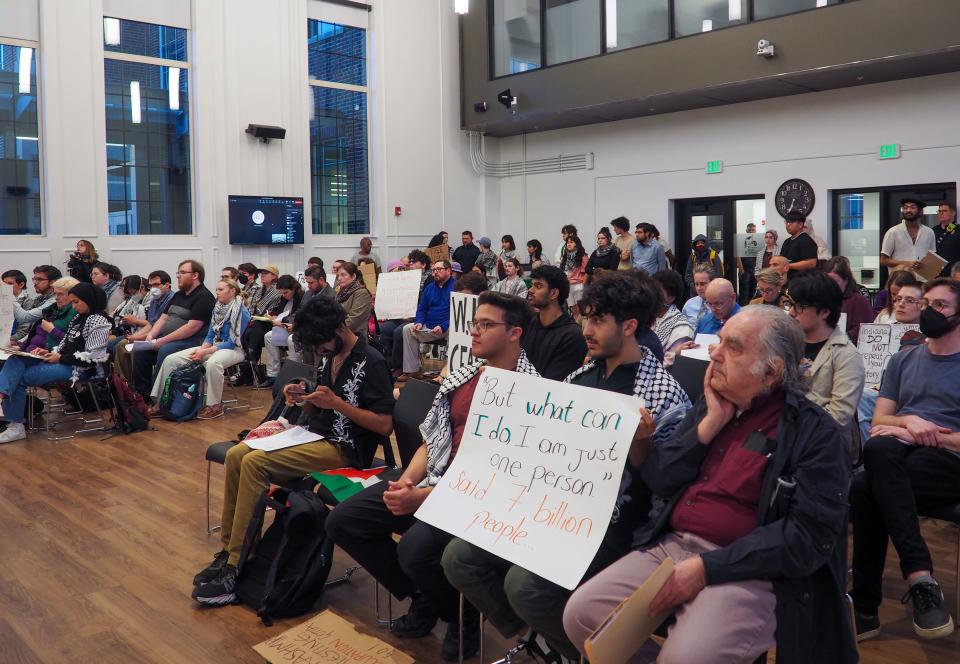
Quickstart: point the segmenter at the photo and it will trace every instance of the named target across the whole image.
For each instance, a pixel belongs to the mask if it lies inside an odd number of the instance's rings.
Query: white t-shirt
[[[884,236],[880,253],[894,260],[903,261],[915,261],[923,259],[929,251],[936,252],[936,242],[935,235],[932,229],[921,223],[915,244],[908,231],[904,220],[898,225],[890,228]]]

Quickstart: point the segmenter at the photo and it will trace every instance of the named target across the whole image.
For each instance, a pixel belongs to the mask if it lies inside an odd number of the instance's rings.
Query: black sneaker
[[[225,565],[229,557],[228,552],[224,550],[219,552],[215,555],[212,563],[194,577],[193,583],[195,587],[213,580],[217,578]]]
[[[934,582],[921,582],[912,584],[900,602],[906,604],[909,600],[913,606],[913,619],[914,629],[919,638],[932,639],[947,637],[954,632],[954,622],[949,613],[945,608],[943,595],[938,584]]]
[[[390,628],[394,635],[401,638],[420,638],[430,633],[436,624],[438,617],[437,612],[422,594],[418,593],[413,596],[411,604],[407,613],[393,622]]]
[[[872,638],[880,634],[881,628],[879,618],[877,613],[863,613],[859,611],[854,612],[856,635],[856,640],[859,642]]]
[[[227,564],[223,568],[220,573],[215,579],[197,586],[192,593],[192,598],[201,604],[213,606],[220,606],[236,602],[235,590],[238,570],[235,566]]]
[[[463,643],[463,656],[464,660],[478,656],[480,643],[479,614],[471,605],[466,604],[464,614]],[[442,643],[441,655],[444,660],[450,662],[459,662],[460,627],[457,621],[448,622],[446,633]]]

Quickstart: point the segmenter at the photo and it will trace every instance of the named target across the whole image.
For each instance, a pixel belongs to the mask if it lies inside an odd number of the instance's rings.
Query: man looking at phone
[[[311,348],[321,360],[316,388],[309,391],[299,382],[285,386],[283,393],[289,405],[300,404],[303,410],[299,423],[318,436],[316,441],[268,452],[253,449],[240,442],[226,456],[221,538],[223,549],[215,555],[213,562],[194,578],[195,587],[192,597],[201,604],[219,606],[236,601],[235,588],[242,544],[255,504],[266,487],[302,477],[313,471],[349,466],[363,467],[369,464],[375,444],[392,432],[392,415],[394,403],[390,373],[383,356],[345,326],[346,315],[341,305],[328,298],[314,298],[296,313],[294,343]]]

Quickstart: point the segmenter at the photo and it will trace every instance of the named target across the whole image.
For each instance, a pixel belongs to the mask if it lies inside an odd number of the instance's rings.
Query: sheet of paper
[[[710,344],[718,344],[720,340],[718,335],[701,333],[696,335],[694,342],[698,344],[698,348],[686,349],[682,351],[683,357],[710,362],[709,351]]]
[[[10,285],[0,281],[0,330],[6,343],[13,334],[15,321],[14,316],[14,303],[15,299]]]
[[[301,426],[294,426],[280,433],[266,437],[244,442],[250,449],[257,449],[269,452],[321,440],[321,436]]]
[[[649,616],[649,608],[653,599],[666,582],[674,568],[673,559],[667,557],[638,589],[619,605],[584,643],[586,653],[591,662],[601,662],[605,664],[622,664],[630,659],[669,615],[669,611],[653,616]]]

